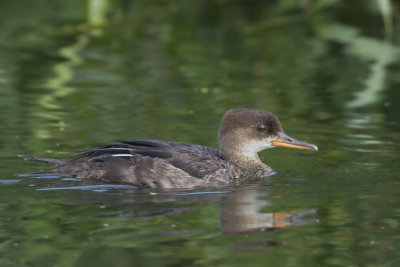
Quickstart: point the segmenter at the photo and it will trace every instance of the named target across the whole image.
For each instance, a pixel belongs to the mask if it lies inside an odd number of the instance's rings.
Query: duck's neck
[[[251,153],[243,151],[237,150],[227,150],[223,148],[225,147],[220,146],[219,153],[220,156],[227,161],[237,166],[247,172],[264,172],[268,173],[271,172],[271,168],[266,165],[262,163],[257,154],[258,153]]]

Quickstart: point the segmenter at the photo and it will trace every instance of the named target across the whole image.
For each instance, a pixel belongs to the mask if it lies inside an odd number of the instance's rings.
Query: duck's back
[[[157,140],[133,140],[129,141],[122,141],[118,144],[104,145],[80,152],[75,159],[64,161],[56,165],[52,172],[64,173],[81,178],[88,178],[100,180],[106,182],[130,183],[137,185],[146,185],[151,187],[172,188],[191,188],[199,186],[222,186],[230,183],[235,172],[235,167],[224,160],[218,155],[218,151],[215,149],[199,145],[176,142],[169,142]]]

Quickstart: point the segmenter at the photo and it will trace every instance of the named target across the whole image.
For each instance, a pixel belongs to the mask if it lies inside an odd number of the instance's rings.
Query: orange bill
[[[316,151],[319,149],[315,145],[299,141],[289,136],[282,132],[279,132],[278,135],[278,139],[272,141],[272,145],[275,146],[285,147],[290,148],[296,149],[309,150]]]

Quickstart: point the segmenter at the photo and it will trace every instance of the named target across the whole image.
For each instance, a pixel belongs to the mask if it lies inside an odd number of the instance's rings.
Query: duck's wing
[[[211,148],[199,145],[176,142],[169,142],[158,140],[124,140],[116,144],[104,145],[80,152],[75,154],[78,158],[111,158],[128,159],[135,159],[136,164],[135,169],[149,169],[151,165],[153,169],[157,164],[163,163],[163,168],[168,168],[164,171],[169,172],[168,164],[193,177],[202,179],[206,176],[215,172],[224,167],[224,161],[220,158],[216,149]],[[154,169],[149,171],[154,171]]]
[[[128,158],[139,154],[143,156],[147,156],[157,158],[170,158],[172,155],[171,147],[168,142],[157,140],[128,140],[124,141],[120,141],[116,144],[102,145],[86,150],[80,151],[72,156],[85,157],[91,157],[91,158],[108,155],[115,157],[124,158]]]

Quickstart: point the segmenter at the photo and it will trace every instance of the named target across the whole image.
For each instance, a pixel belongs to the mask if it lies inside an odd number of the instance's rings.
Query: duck
[[[271,168],[260,160],[258,152],[271,148],[278,147],[315,151],[319,150],[316,145],[299,141],[285,134],[277,116],[267,110],[237,109],[230,109],[223,115],[218,132],[219,149],[195,144],[157,140],[129,140],[117,141],[113,144],[101,145],[75,153],[71,159],[63,160],[19,155],[27,160],[45,162],[55,165],[48,173],[67,175],[83,179],[89,179],[105,183],[121,183],[152,188],[184,188],[189,189],[203,187],[220,187],[238,185],[258,180],[272,172]]]

